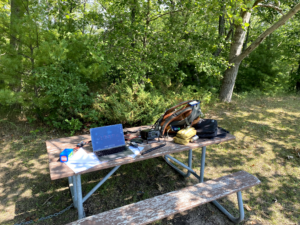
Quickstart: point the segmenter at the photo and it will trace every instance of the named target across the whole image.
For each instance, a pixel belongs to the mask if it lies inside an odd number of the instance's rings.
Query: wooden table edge
[[[185,151],[211,145],[229,141],[237,139],[236,137],[228,133],[225,138],[215,138],[211,140],[209,139],[201,139],[195,143],[190,143],[187,145],[182,145],[169,141],[167,142],[167,146],[163,147],[145,155],[137,156],[135,158],[129,157],[115,160],[100,164],[94,167],[76,174],[83,174],[105,169],[117,166],[136,162],[169,154]],[[51,180],[55,180],[69,177],[75,175],[74,171],[72,171],[66,164],[59,162],[59,153],[65,148],[74,146],[70,143],[69,146],[59,146],[57,143],[61,140],[69,139],[75,141],[77,144],[81,141],[86,141],[90,140],[90,135],[81,135],[65,138],[55,139],[46,141],[47,150],[49,162],[49,167]],[[131,130],[137,128],[130,128]]]

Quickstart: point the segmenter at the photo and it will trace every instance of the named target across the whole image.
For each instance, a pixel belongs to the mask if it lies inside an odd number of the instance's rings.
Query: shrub
[[[99,112],[99,118],[101,118],[103,124],[110,124],[121,123],[128,126],[132,126],[149,124],[153,124],[165,110],[182,101],[190,99],[195,99],[202,100],[202,105],[208,103],[211,99],[212,96],[210,92],[205,92],[204,90],[198,89],[194,86],[185,87],[179,90],[165,92],[162,94],[159,90],[153,89],[150,91],[145,91],[143,85],[135,84],[132,87],[125,84],[114,85],[109,88],[110,92],[97,95],[94,105],[94,109]]]
[[[42,119],[46,121],[49,125],[53,125],[54,127],[66,130],[79,130],[83,124],[78,119],[85,108],[90,108],[93,102],[93,98],[85,81],[83,76],[79,72],[79,70],[75,63],[71,61],[61,61],[49,66],[38,68],[35,72],[35,76],[37,80],[37,84],[40,88],[40,97],[36,99],[35,105],[36,111]]]

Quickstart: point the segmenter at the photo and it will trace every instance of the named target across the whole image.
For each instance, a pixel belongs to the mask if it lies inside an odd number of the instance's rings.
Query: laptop
[[[103,126],[104,127],[91,128],[90,131],[92,143],[93,151],[100,161],[105,161],[112,160],[118,158],[126,157],[133,154],[126,145],[123,130],[122,124],[115,124],[117,125]]]

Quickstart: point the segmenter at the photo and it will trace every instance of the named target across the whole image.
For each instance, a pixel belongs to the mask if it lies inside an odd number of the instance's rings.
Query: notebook
[[[122,124],[118,124],[114,125],[106,126],[95,128],[91,128],[90,131],[92,143],[93,151],[100,161],[107,161],[129,156],[133,154],[133,152],[128,149],[125,143],[125,141]]]

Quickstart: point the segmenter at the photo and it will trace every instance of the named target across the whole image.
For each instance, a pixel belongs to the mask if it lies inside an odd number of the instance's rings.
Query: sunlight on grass
[[[292,224],[300,221],[300,157],[300,141],[299,137],[300,129],[300,97],[287,96],[278,98],[251,98],[240,100],[234,100],[231,104],[219,103],[205,108],[207,118],[213,118],[218,120],[218,124],[236,136],[236,141],[211,146],[207,148],[205,175],[206,180],[220,177],[236,171],[244,170],[256,176],[261,180],[262,184],[244,191],[243,195],[244,203],[251,207],[251,211],[245,210],[246,225],[254,222],[262,224]],[[2,152],[0,178],[0,224],[13,224],[32,216],[39,217],[52,214],[72,203],[67,179],[51,181],[48,166],[48,158],[45,145],[45,140],[66,136],[61,132],[52,132],[50,128],[41,129],[41,125],[30,126],[24,121],[13,121],[0,124],[6,131],[0,139],[2,146]],[[91,215],[175,190],[198,182],[194,177],[184,178],[180,176],[163,161],[162,157],[122,166],[85,204]],[[84,194],[88,193],[110,170],[109,169],[82,176]],[[77,212],[74,208],[64,214],[47,222],[46,224],[65,224],[77,218]],[[222,199],[222,204],[228,207],[231,213],[238,214],[235,194]],[[193,168],[199,174],[200,169],[201,149],[194,149]],[[182,152],[173,155],[186,164],[188,160],[188,152]],[[166,220],[155,223],[158,224],[169,224]],[[215,211],[213,206],[207,205],[208,210]],[[224,218],[224,224],[227,219],[217,212],[218,216]],[[37,129],[42,130],[37,133],[32,133]],[[50,198],[49,203],[43,204]]]

